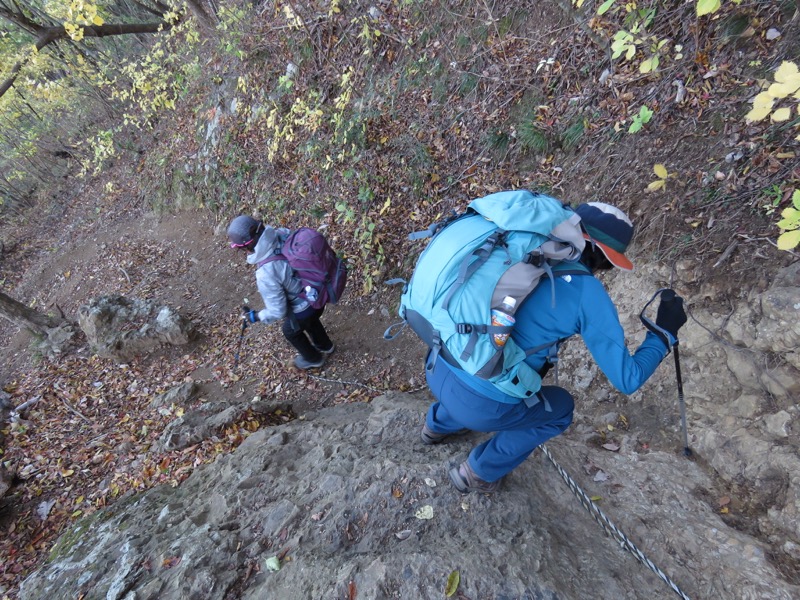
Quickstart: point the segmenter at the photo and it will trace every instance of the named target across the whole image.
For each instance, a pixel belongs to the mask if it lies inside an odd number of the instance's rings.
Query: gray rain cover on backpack
[[[524,362],[527,355],[510,337],[503,346],[497,346],[493,334],[510,333],[513,327],[491,325],[491,310],[500,306],[505,296],[513,296],[517,309],[537,285],[545,272],[552,280],[551,265],[563,261],[575,262],[580,258],[585,242],[577,214],[552,197],[520,190],[495,193],[472,201],[466,213],[438,230],[418,259],[413,275],[401,298],[400,315],[432,350],[433,356],[428,368],[441,356],[450,363],[493,384],[504,393],[520,398],[532,397],[541,387],[541,376]],[[543,344],[527,353],[535,352],[554,344],[557,340],[542,340]]]

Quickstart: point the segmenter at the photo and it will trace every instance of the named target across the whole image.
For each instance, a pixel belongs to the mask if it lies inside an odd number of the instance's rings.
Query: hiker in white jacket
[[[269,324],[284,318],[282,330],[285,337],[299,353],[293,362],[298,369],[320,368],[335,348],[320,320],[324,309],[314,309],[302,295],[303,285],[297,278],[287,260],[273,260],[266,262],[270,257],[279,254],[285,240],[290,233],[288,229],[265,226],[262,222],[241,214],[231,221],[227,233],[232,248],[248,251],[247,262],[257,266],[256,273],[257,288],[264,302],[264,310],[248,310],[243,317],[251,323],[261,322]]]

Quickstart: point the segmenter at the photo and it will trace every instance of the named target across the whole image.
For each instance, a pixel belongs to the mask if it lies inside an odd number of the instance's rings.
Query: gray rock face
[[[459,571],[462,597],[474,599],[571,598],[651,599],[676,597],[665,583],[605,535],[539,451],[506,479],[500,492],[492,496],[458,494],[447,479],[447,468],[461,459],[484,434],[473,433],[438,446],[422,446],[417,437],[430,396],[389,394],[371,402],[332,407],[291,423],[253,433],[235,452],[199,469],[177,488],[163,486],[124,500],[81,521],[61,539],[48,564],[25,580],[20,597],[27,600],[86,597],[116,600],[243,598],[248,599],[398,598],[419,600],[443,598],[449,573]],[[697,465],[680,456],[656,452],[638,454],[626,439],[619,452],[587,447],[579,433],[567,432],[547,447],[606,513],[653,562],[694,598],[798,598],[800,589],[784,582],[766,559],[764,548],[753,538],[727,527],[713,510],[693,493],[695,486],[709,483]],[[281,569],[270,572],[266,560],[276,556]]]
[[[98,355],[121,362],[126,362],[138,354],[149,352],[163,344],[178,345],[187,344],[195,334],[191,322],[167,306],[158,307],[151,301],[127,298],[119,295],[102,296],[79,309],[79,325],[86,335],[89,342],[95,349]]]

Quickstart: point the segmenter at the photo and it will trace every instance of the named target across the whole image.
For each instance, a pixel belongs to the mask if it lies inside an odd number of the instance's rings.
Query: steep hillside
[[[15,598],[21,579],[42,564],[59,533],[106,506],[160,484],[179,485],[197,467],[233,450],[255,430],[321,408],[370,400],[388,390],[424,392],[423,347],[409,332],[390,345],[380,335],[394,321],[398,293],[381,285],[388,277],[409,275],[421,244],[407,241],[407,234],[485,194],[507,188],[540,189],[571,203],[606,200],[629,212],[638,226],[632,255],[638,271],[605,279],[633,342],[642,334],[637,313],[656,288],[670,285],[686,298],[693,315],[681,342],[690,442],[696,457],[684,487],[735,540],[745,535],[762,583],[800,584],[796,423],[800,375],[796,254],[775,249],[778,216],[800,184],[798,121],[746,121],[754,95],[775,81],[775,71],[786,61],[798,62],[798,20],[793,3],[725,3],[715,14],[697,18],[692,2],[604,3],[586,1],[577,12],[568,2],[437,3],[273,3],[224,13],[218,39],[184,58],[200,75],[187,82],[174,111],[162,112],[152,130],[128,131],[97,177],[66,179],[62,190],[49,190],[24,217],[2,216],[2,290],[31,306],[76,315],[80,306],[99,294],[119,293],[169,303],[192,318],[202,335],[194,344],[121,365],[95,357],[85,348],[50,362],[39,359],[28,335],[2,322],[3,355],[0,380],[12,406],[38,399],[24,421],[6,429],[3,463],[18,477],[0,506],[1,592]],[[243,302],[258,303],[250,269],[227,248],[222,231],[230,217],[242,211],[285,226],[321,226],[352,264],[348,298],[325,313],[339,350],[323,372],[306,375],[289,368],[291,354],[276,328],[249,331],[241,341],[237,312]],[[602,498],[642,486],[648,502],[658,502],[665,490],[621,471],[609,480],[596,480],[598,456],[618,445],[621,462],[681,451],[674,365],[664,362],[654,380],[631,398],[616,393],[597,370],[578,341],[562,353],[562,377],[580,400],[568,443],[582,445],[569,467]],[[282,414],[236,412],[237,418],[192,447],[156,452],[157,442],[178,414],[153,405],[153,397],[189,379],[203,387],[187,413],[209,402],[241,407],[255,396],[281,402]],[[667,553],[691,572],[698,548],[670,547]],[[700,598],[735,594],[724,582],[715,588],[688,583]],[[615,35],[634,49],[612,59]]]

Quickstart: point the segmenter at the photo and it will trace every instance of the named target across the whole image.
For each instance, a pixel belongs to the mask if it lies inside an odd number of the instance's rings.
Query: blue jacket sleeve
[[[626,394],[632,393],[639,389],[654,372],[667,353],[665,345],[655,334],[648,332],[645,339],[632,356],[626,347],[624,331],[620,323],[617,311],[606,290],[599,281],[593,279],[585,288],[579,311],[579,326],[580,334],[598,366],[617,389]]]

